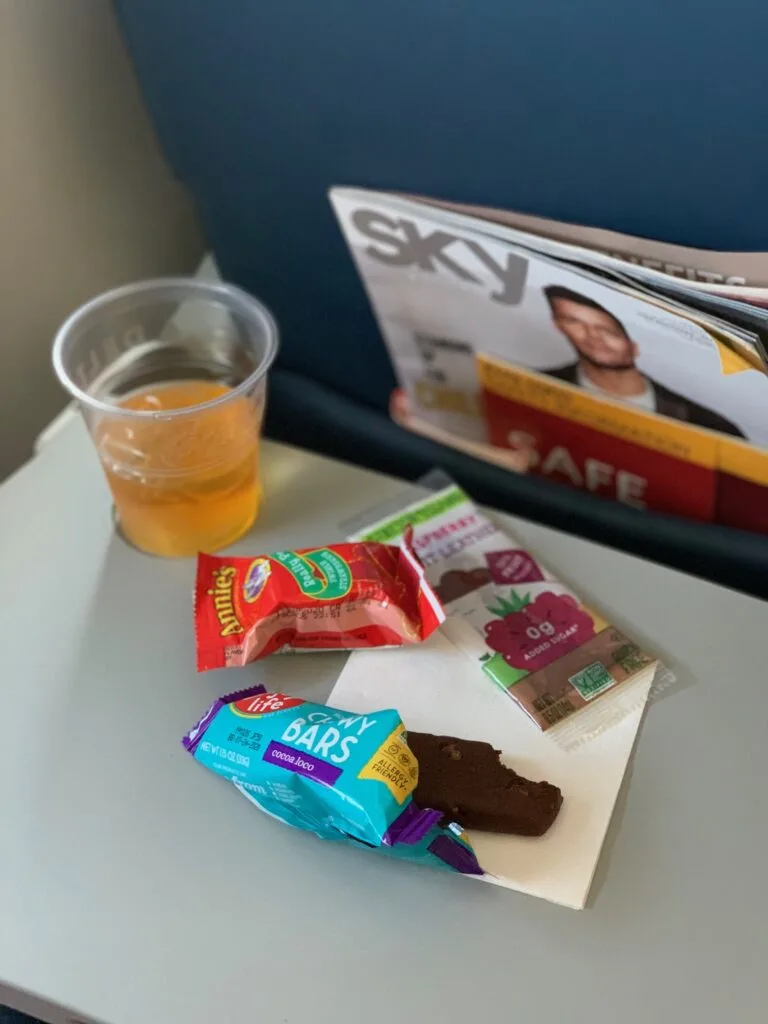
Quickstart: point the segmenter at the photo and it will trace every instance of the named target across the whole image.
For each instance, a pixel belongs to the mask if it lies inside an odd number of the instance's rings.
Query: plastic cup
[[[260,505],[259,449],[266,394],[266,376],[278,349],[278,329],[269,311],[247,293],[230,285],[182,278],[144,281],[101,294],[77,310],[60,328],[53,345],[53,362],[58,378],[79,403],[110,485],[121,532],[137,548],[155,555],[177,557],[223,548],[250,530]]]

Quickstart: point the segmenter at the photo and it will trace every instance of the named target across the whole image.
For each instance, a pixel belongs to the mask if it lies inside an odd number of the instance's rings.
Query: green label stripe
[[[483,671],[498,685],[505,691],[530,674],[526,669],[518,669],[508,664],[499,653],[496,653],[482,663]]]
[[[351,590],[352,576],[350,568],[346,561],[329,549],[323,548],[301,554],[289,551],[272,553],[271,557],[282,565],[293,576],[302,592],[306,595],[321,600],[333,600],[345,596]]]
[[[419,525],[432,519],[469,500],[464,492],[457,486],[444,491],[439,492],[437,496],[430,498],[408,510],[381,524],[361,536],[363,540],[374,542],[387,543],[400,537],[408,525]]]

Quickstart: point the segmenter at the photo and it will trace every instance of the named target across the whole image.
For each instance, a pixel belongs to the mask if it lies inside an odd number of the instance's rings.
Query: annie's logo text
[[[230,565],[219,568],[213,574],[213,587],[207,591],[208,595],[213,597],[213,602],[220,627],[220,635],[224,637],[243,632],[243,628],[235,612],[233,595],[234,581],[236,574],[236,568]]]

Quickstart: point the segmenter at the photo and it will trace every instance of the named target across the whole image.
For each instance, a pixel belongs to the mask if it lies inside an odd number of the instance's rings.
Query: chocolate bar
[[[469,829],[527,836],[540,836],[546,833],[556,819],[562,803],[562,792],[554,785],[546,781],[532,782],[501,763],[500,752],[489,743],[408,731],[407,744],[417,759],[419,767],[418,783],[413,796],[417,806],[433,808],[441,812],[447,821],[454,821]]]

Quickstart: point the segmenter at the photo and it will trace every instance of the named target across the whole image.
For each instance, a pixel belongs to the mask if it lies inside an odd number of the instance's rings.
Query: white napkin
[[[545,836],[537,838],[506,836],[473,831],[469,834],[480,864],[488,874],[482,879],[580,910],[585,905],[617,796],[633,747],[652,680],[651,672],[641,705],[618,724],[575,749],[564,752],[534,726],[519,707],[475,667],[440,631],[424,643],[393,650],[353,652],[328,700],[331,705],[359,713],[390,707],[398,709],[408,729],[488,741],[503,752],[503,761],[522,775],[533,780],[546,780],[560,787],[564,801],[556,822]]]

